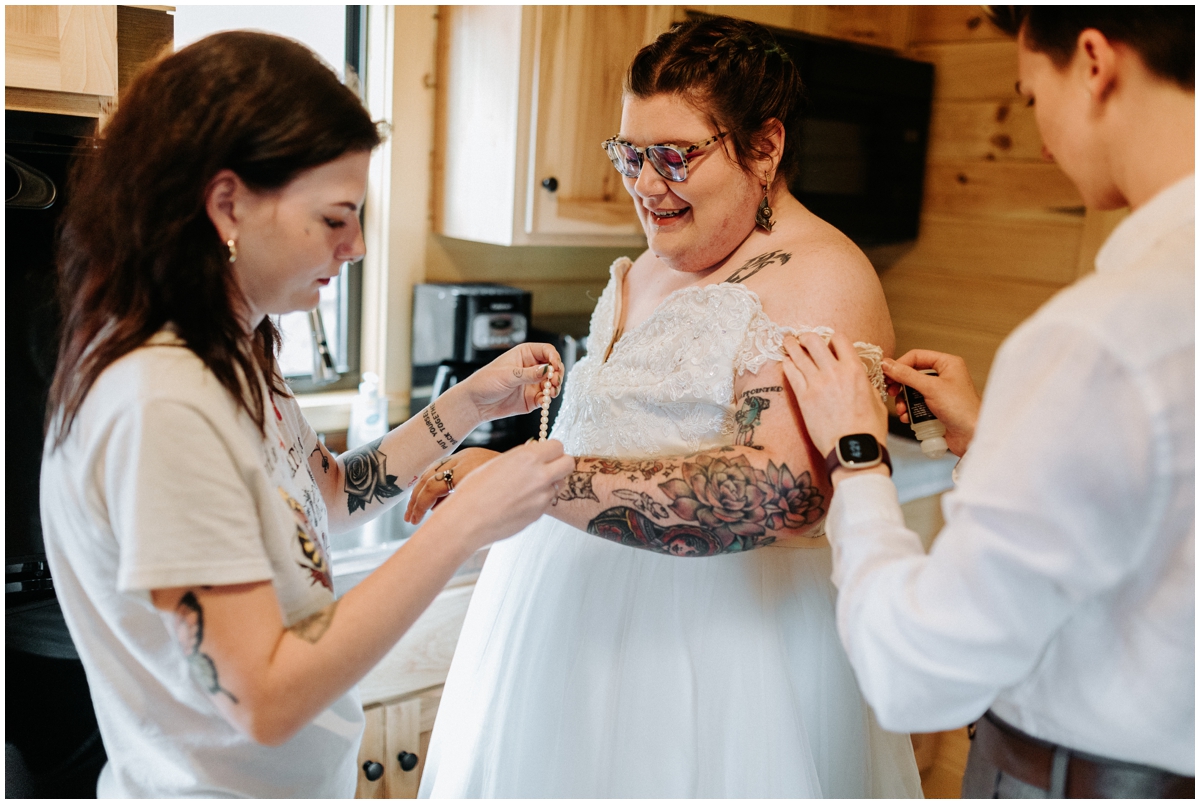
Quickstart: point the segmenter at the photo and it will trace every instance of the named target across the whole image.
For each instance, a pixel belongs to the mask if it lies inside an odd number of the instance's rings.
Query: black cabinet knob
[[[542,187],[553,193],[558,189],[558,180],[554,177],[550,177],[543,179],[541,183]]]
[[[374,782],[378,780],[383,776],[384,768],[380,763],[368,760],[361,766],[368,781]]]
[[[397,755],[397,759],[401,767],[405,772],[412,771],[419,764],[419,756],[413,753],[402,751]]]

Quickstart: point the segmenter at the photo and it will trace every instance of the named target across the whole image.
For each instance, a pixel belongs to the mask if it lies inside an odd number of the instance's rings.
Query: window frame
[[[338,343],[345,345],[345,360],[335,366],[341,378],[332,383],[317,384],[312,381],[310,374],[291,375],[285,378],[297,397],[315,394],[356,390],[361,376],[363,305],[363,260],[346,264],[338,279],[339,294]],[[357,77],[359,94],[366,99],[365,71],[367,43],[366,6],[346,5],[345,64],[346,82],[351,83],[351,72]],[[360,224],[366,225],[366,204],[359,214]]]

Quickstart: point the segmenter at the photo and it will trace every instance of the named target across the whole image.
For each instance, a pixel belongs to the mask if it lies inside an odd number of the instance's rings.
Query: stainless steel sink
[[[407,523],[402,519],[409,499],[407,491],[395,505],[377,519],[353,530],[331,536],[330,548],[335,595],[339,597],[374,571],[413,535],[420,526]],[[476,553],[457,570],[450,583],[466,582],[465,576],[479,573],[488,552],[485,548]]]

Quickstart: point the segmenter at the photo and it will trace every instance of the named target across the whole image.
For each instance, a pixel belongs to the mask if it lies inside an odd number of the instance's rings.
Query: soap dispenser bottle
[[[347,449],[353,449],[385,436],[388,430],[387,399],[380,394],[379,377],[371,372],[365,372],[358,387],[358,393],[352,403],[350,421],[347,436]]]

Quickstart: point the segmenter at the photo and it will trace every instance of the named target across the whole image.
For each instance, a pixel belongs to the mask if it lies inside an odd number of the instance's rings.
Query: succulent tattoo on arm
[[[588,523],[588,532],[622,544],[679,556],[704,556],[745,551],[772,543],[776,538],[768,532],[812,526],[825,515],[824,498],[807,470],[796,476],[786,464],[770,462],[765,470],[753,466],[743,454],[702,453],[682,462],[678,477],[672,477],[657,485],[670,503],[666,506],[648,500],[661,510],[640,507],[631,495],[645,493],[616,489],[613,496],[632,502],[632,506],[616,506],[603,511]],[[651,518],[668,510],[687,524],[659,524]]]
[[[366,445],[344,453],[344,489],[347,495],[348,513],[353,514],[358,510],[363,510],[372,501],[382,502],[386,499],[400,495],[402,491],[396,483],[397,476],[387,474],[386,467],[387,456],[380,450],[383,437]]]
[[[190,589],[182,597],[176,607],[175,614],[176,636],[179,643],[184,650],[189,672],[197,683],[211,695],[224,694],[235,704],[239,703],[238,698],[220,685],[216,666],[211,657],[201,651],[201,646],[204,636],[204,613],[199,601]]]

